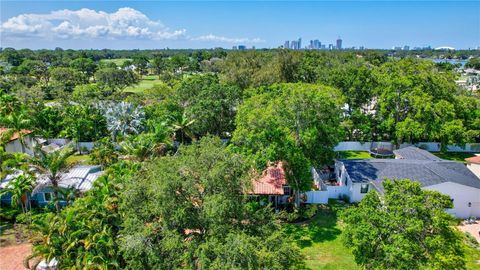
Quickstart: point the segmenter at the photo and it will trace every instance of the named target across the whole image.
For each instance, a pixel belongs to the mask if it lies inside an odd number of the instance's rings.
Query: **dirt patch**
[[[26,269],[23,264],[24,258],[31,254],[31,250],[32,246],[30,243],[25,243],[18,245],[12,245],[4,247],[0,247],[0,270],[22,270]]]

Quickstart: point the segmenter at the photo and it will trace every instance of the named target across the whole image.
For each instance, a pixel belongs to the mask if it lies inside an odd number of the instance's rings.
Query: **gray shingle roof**
[[[437,161],[441,160],[440,158],[434,155],[427,151],[413,146],[408,146],[410,147],[407,147],[396,150],[393,151],[397,158],[405,159],[424,160],[437,160]]]
[[[423,187],[447,182],[451,182],[480,189],[480,179],[475,176],[464,164],[456,162],[444,160],[425,160],[403,159],[367,159],[363,160],[340,160],[343,162],[352,182],[372,183],[379,191],[383,191],[383,187],[382,183],[386,178],[393,179],[410,179],[420,182]]]

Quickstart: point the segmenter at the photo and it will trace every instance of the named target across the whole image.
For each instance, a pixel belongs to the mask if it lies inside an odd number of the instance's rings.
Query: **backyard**
[[[338,214],[341,209],[346,207],[345,204],[334,201],[328,205],[321,205],[318,212],[310,221],[306,222],[284,225],[284,231],[293,238],[301,250],[306,259],[306,266],[310,269],[321,269],[326,270],[343,269],[347,270],[362,269],[355,262],[352,254],[348,248],[343,245],[341,236],[342,232],[342,222],[338,220]],[[479,246],[465,245],[465,255],[467,263],[467,269],[480,269],[479,260],[480,262],[480,251]]]
[[[461,162],[465,162],[465,158],[473,157],[474,155],[473,153],[455,152],[433,152],[433,154],[440,158],[447,160],[449,160]]]
[[[317,215],[307,222],[294,224],[286,224],[284,228],[286,233],[292,237],[300,248],[302,253],[305,256],[308,269],[360,269],[354,261],[353,255],[343,244],[341,239],[342,225],[337,218],[338,211],[345,207],[341,203],[332,203],[328,205],[322,205]]]
[[[465,162],[465,158],[473,157],[475,155],[474,153],[454,152],[433,152],[431,153],[438,157],[443,159],[448,160],[460,162]],[[366,159],[373,158],[368,151],[340,151],[338,152],[337,153],[337,158],[342,159]]]

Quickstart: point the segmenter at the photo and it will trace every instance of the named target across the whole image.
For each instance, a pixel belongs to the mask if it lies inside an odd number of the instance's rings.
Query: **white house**
[[[23,131],[13,133],[5,146],[5,151],[8,152],[19,152],[24,153],[29,155],[33,155],[34,147],[34,141],[32,135],[31,137],[32,131],[28,130],[21,130]],[[9,129],[7,128],[0,127],[0,137],[1,137],[9,132]]]
[[[467,168],[471,170],[480,180],[480,156],[474,156],[476,157],[467,158],[465,159]]]
[[[328,198],[337,198],[348,197],[351,202],[359,202],[369,191],[375,190],[383,194],[383,187],[382,182],[386,179],[410,179],[419,182],[424,189],[435,190],[447,195],[453,200],[454,208],[447,211],[459,218],[467,218],[473,216],[480,217],[480,181],[463,163],[443,160],[424,150],[414,147],[408,147],[395,151],[396,159],[369,159],[347,160],[337,160],[333,171],[327,172],[323,171],[313,177],[318,179],[314,183],[321,189],[315,193],[328,194]]]

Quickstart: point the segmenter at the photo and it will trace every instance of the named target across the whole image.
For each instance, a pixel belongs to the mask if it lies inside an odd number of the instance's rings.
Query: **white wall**
[[[338,144],[334,149],[334,151],[369,151],[371,146],[372,142],[364,142],[364,143],[356,141],[343,141]],[[447,145],[447,152],[472,152],[470,153],[480,152],[480,143],[470,143],[466,144],[464,148],[456,145]],[[439,152],[441,149],[441,144],[437,142],[419,142],[414,145],[418,147],[426,150],[432,152]],[[412,144],[404,143],[399,146],[402,148],[413,145]]]
[[[33,155],[33,141],[31,135],[26,135],[28,136],[24,136],[24,145],[22,146],[20,139],[13,140],[6,144],[5,148],[6,152],[12,152],[10,153],[16,152],[21,153],[25,153],[29,155]]]
[[[362,200],[363,198],[367,193],[361,193],[361,187],[362,183],[354,183],[350,186],[349,190],[350,202],[358,202]],[[368,192],[370,192],[373,186],[369,185],[368,190]],[[365,184],[364,182],[363,184]]]
[[[480,164],[476,164],[470,163],[472,164],[467,164],[467,168],[473,172],[479,179],[480,182]]]
[[[480,217],[480,189],[479,189],[450,182],[447,182],[436,185],[424,187],[424,189],[437,191],[443,194],[448,195],[453,199],[454,208],[447,211],[452,214],[459,218],[463,218],[464,219],[473,216]],[[469,201],[471,203],[471,207],[468,206]]]
[[[329,196],[329,192],[327,191],[310,191],[305,193],[307,197],[307,201],[304,203],[315,204],[327,204],[328,202]]]

